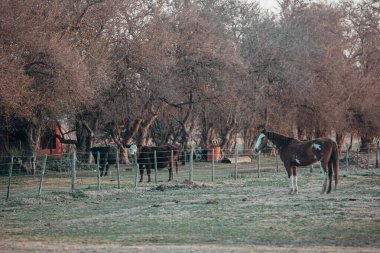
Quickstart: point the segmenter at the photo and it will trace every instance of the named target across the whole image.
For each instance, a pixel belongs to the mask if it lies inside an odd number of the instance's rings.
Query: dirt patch
[[[192,190],[196,189],[197,190],[201,189],[202,190],[211,188],[211,187],[205,184],[199,184],[194,182],[188,183],[185,182],[184,184],[169,185],[163,184],[160,185],[151,189],[151,191],[161,191],[176,190],[187,189]]]
[[[132,190],[128,189],[107,189],[109,190],[97,191],[87,191],[83,192],[85,196],[91,199],[95,199],[103,197],[113,196],[133,192]]]
[[[175,245],[143,246],[126,246],[114,244],[101,244],[63,243],[54,243],[43,241],[31,241],[23,240],[19,241],[11,240],[2,240],[0,243],[0,253],[42,252],[78,252],[85,253],[89,252],[93,253],[102,252],[118,252],[141,253],[170,253],[174,252],[179,253],[185,253],[189,252],[198,253],[237,253],[266,252],[281,252],[285,253],[290,252],[324,252],[359,253],[357,252],[369,253],[380,252],[375,248],[337,247],[332,246],[326,247],[292,247],[288,246],[278,247],[266,246],[234,247],[214,245],[187,245],[179,246]]]

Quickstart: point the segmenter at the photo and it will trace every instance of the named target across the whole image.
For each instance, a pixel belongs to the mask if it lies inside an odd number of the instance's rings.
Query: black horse
[[[146,169],[148,177],[148,182],[151,182],[151,170],[157,166],[157,169],[161,169],[169,167],[169,177],[168,181],[173,181],[173,166],[177,167],[176,168],[176,173],[178,174],[178,163],[180,153],[179,148],[170,144],[157,147],[153,146],[142,146],[138,151],[137,162],[139,166],[140,174],[140,182],[143,182],[144,169]]]
[[[105,177],[106,176],[109,169],[110,165],[116,165],[117,163],[117,158],[118,148],[117,148],[113,146],[101,146],[99,147],[94,147],[90,149],[91,152],[97,164],[98,162],[99,164],[99,170],[101,171],[101,175],[99,176],[103,176],[103,172]],[[119,162],[124,164],[126,163],[125,159],[126,155],[124,150],[122,150],[119,154]],[[98,159],[98,152],[99,154],[99,162]]]
[[[287,137],[280,134],[263,130],[260,134],[255,145],[255,151],[257,152],[263,149],[267,143],[269,139],[279,151],[280,157],[283,162],[290,180],[289,185],[290,190],[289,194],[293,194],[298,192],[297,177],[297,166],[307,166],[319,161],[320,161],[323,171],[324,180],[322,188],[322,194],[326,192],[327,179],[326,172],[328,173],[329,183],[327,189],[327,193],[331,193],[332,176],[334,171],[335,185],[335,189],[337,188],[338,180],[339,159],[338,158],[339,154],[336,142],[328,138],[319,138],[309,141],[301,141],[291,137]]]

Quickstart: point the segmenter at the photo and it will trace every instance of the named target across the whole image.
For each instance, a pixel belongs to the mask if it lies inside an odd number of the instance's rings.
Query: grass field
[[[195,181],[191,184],[179,177],[174,182],[144,183],[135,188],[131,186],[116,190],[114,183],[109,179],[102,179],[105,185],[101,191],[97,191],[95,186],[82,187],[73,194],[67,189],[57,190],[45,190],[41,196],[26,193],[33,183],[28,183],[28,179],[17,181],[18,191],[22,190],[23,194],[13,194],[10,200],[0,199],[0,252],[50,251],[97,252],[244,252],[270,252],[274,251],[289,252],[378,252],[380,247],[380,169],[361,170],[357,172],[341,171],[338,190],[328,195],[320,195],[322,179],[319,172],[310,173],[308,169],[303,169],[299,174],[299,182],[300,192],[296,195],[287,195],[288,182],[284,173],[263,172],[259,179],[255,177],[234,179],[229,177],[212,182],[206,181]],[[7,178],[2,178],[3,184]],[[51,181],[47,185],[55,183]]]

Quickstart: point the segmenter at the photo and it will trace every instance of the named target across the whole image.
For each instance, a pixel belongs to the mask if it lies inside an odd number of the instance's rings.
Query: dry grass
[[[373,169],[356,172],[341,171],[339,190],[328,195],[321,195],[321,178],[318,172],[311,174],[305,169],[299,177],[300,192],[296,195],[287,195],[287,178],[282,174],[264,173],[261,178],[231,179],[220,180],[214,183],[176,181],[170,184],[164,183],[157,185],[144,183],[136,189],[129,187],[116,190],[114,184],[99,192],[92,187],[82,188],[73,194],[69,190],[56,191],[46,191],[39,198],[32,194],[15,194],[10,201],[0,200],[0,217],[2,238],[0,242],[1,248],[17,251],[32,241],[52,246],[52,242],[57,246],[56,250],[62,250],[63,244],[75,251],[77,247],[89,252],[107,250],[141,252],[139,247],[146,247],[143,252],[172,252],[172,246],[162,245],[178,245],[174,252],[186,252],[199,249],[203,252],[247,252],[251,249],[263,252],[278,251],[282,252],[307,251],[332,252],[376,252],[380,244],[380,171]],[[26,182],[24,192],[32,185]],[[36,247],[40,244],[30,244]]]

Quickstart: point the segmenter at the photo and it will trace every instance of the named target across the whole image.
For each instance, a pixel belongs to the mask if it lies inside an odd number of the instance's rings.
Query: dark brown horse
[[[177,175],[178,173],[178,164],[177,162],[179,158],[179,148],[170,144],[157,147],[149,146],[142,146],[138,151],[137,162],[139,166],[140,174],[140,182],[143,182],[144,169],[146,169],[148,177],[148,182],[151,182],[151,170],[157,166],[157,169],[161,169],[169,167],[169,181],[173,181],[173,167],[175,164],[176,170]]]
[[[293,194],[298,192],[297,177],[297,167],[310,165],[318,161],[320,162],[323,169],[324,182],[322,188],[322,194],[326,192],[327,179],[326,174],[328,172],[329,184],[327,188],[327,193],[331,193],[332,176],[334,171],[335,185],[335,190],[338,183],[338,171],[339,167],[338,152],[338,148],[336,142],[328,138],[319,138],[309,141],[302,141],[289,137],[284,136],[273,132],[267,132],[263,130],[256,141],[255,150],[257,152],[263,149],[266,145],[268,141],[272,142],[279,152],[281,160],[283,161],[285,167],[290,181],[289,186],[290,190],[289,194]]]

